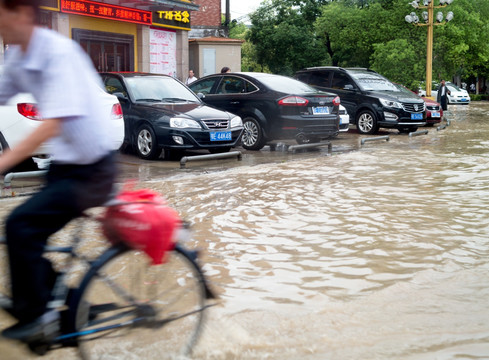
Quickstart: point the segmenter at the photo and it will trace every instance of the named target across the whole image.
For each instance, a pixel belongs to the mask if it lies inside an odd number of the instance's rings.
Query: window
[[[221,83],[217,92],[219,94],[230,94],[245,93],[246,91],[246,84],[244,80],[244,79],[233,77],[223,77]]]
[[[112,77],[108,77],[105,81],[105,86],[106,90],[109,94],[120,93],[127,97],[127,93],[124,89],[123,85],[119,79]]]
[[[329,84],[330,72],[324,71],[320,71],[322,72],[311,72],[308,84],[315,86],[324,87],[330,87]]]
[[[212,79],[202,80],[204,81],[195,82],[189,85],[189,86],[193,92],[197,94],[201,93],[205,95],[210,94],[213,87],[215,83],[218,78],[210,78]]]
[[[338,72],[335,72],[333,76],[332,82],[332,86],[330,86],[334,89],[344,89],[348,85],[353,86],[353,84],[351,80],[346,74]]]

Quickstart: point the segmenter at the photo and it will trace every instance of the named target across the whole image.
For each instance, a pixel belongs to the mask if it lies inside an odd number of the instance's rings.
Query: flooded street
[[[204,332],[194,354],[193,359],[271,359],[275,360],[378,359],[488,359],[489,353],[489,102],[450,107],[446,115],[451,124],[445,130],[429,129],[429,135],[411,137],[389,130],[390,141],[367,142],[363,148],[341,140],[358,134],[342,134],[341,139],[333,140],[334,154],[326,157],[326,149],[301,156],[288,156],[281,161],[278,153],[273,163],[246,164],[219,171],[198,170],[174,173],[164,180],[141,177],[142,185],[162,192],[172,206],[193,223],[194,239],[188,246],[202,249],[204,268],[213,288],[220,296],[219,305],[210,309]],[[13,359],[19,356],[12,344],[0,341],[0,351]],[[62,351],[50,353],[45,359],[68,359],[67,355]],[[3,201],[2,218],[18,199]],[[154,354],[154,359],[160,359],[162,354]]]

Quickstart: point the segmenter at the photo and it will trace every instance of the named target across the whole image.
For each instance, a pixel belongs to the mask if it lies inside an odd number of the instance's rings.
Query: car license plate
[[[439,118],[440,116],[440,112],[431,112],[431,117],[434,118]]]
[[[313,115],[318,115],[329,114],[329,107],[322,106],[324,107],[313,107],[312,109],[313,111]]]
[[[466,102],[469,100],[466,98],[462,98],[461,100],[462,102]]]
[[[423,114],[421,113],[412,113],[411,116],[411,120],[422,120],[423,118]]]
[[[227,141],[232,140],[232,135],[230,131],[222,131],[220,132],[211,132],[210,135],[210,140],[213,141]]]

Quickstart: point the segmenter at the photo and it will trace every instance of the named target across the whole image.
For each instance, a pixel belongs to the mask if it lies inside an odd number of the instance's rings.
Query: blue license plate
[[[411,116],[411,120],[422,120],[423,118],[423,114],[421,113],[412,113]]]
[[[466,98],[462,98],[461,100],[462,102],[466,102],[469,100]]]
[[[440,116],[440,112],[431,112],[431,117],[434,118],[439,118]]]
[[[230,131],[222,131],[220,132],[211,132],[210,135],[210,140],[213,141],[228,141],[232,140],[232,135]]]
[[[313,115],[318,115],[329,114],[329,107],[324,106],[322,107],[312,107]]]

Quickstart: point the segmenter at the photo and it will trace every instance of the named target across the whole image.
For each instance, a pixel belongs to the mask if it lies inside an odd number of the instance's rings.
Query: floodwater
[[[390,141],[367,142],[363,147],[327,156],[322,152],[312,156],[267,164],[235,167],[225,171],[188,173],[162,180],[145,181],[143,185],[165,193],[169,203],[193,223],[194,239],[188,246],[201,248],[206,272],[212,287],[220,296],[218,306],[211,308],[202,337],[193,355],[193,359],[298,359],[489,359],[489,103],[473,103],[468,106],[450,106],[446,115],[451,124],[445,130],[429,129],[429,135],[410,137],[392,132]],[[20,351],[1,342],[2,358]],[[45,359],[67,359],[66,354],[54,351]]]

